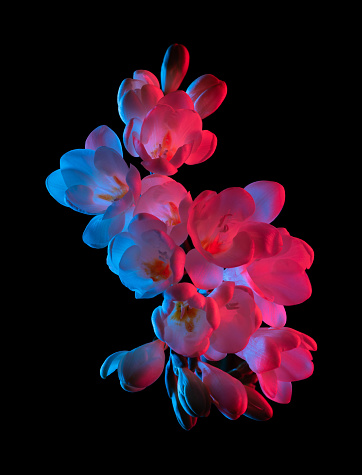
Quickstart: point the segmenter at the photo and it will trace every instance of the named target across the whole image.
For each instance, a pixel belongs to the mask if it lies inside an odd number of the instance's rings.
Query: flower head
[[[78,149],[72,150],[63,155],[60,160],[60,169],[52,173],[47,179],[47,188],[51,195],[60,203],[82,213],[97,216],[92,219],[87,227],[83,236],[84,241],[92,247],[105,247],[113,236],[123,230],[127,215],[133,212],[133,208],[139,197],[141,188],[141,180],[138,170],[132,165],[128,166],[123,158],[120,140],[114,132],[106,126],[101,126],[93,130],[86,140],[85,149]]]
[[[119,351],[109,356],[104,362],[101,368],[100,373],[102,378],[106,378],[110,374],[117,370],[118,375],[122,388],[127,391],[134,392],[140,391],[152,384],[159,378],[163,371],[165,364],[164,343],[159,340],[154,341],[140,346],[130,351]]]
[[[209,340],[210,336],[220,323],[219,309],[215,301],[212,297],[206,297],[197,292],[196,287],[191,284],[185,282],[181,282],[172,286],[165,291],[163,304],[154,310],[152,316],[152,323],[156,336],[164,342],[177,353],[189,357],[194,357],[199,356],[205,352],[209,346]]]
[[[167,233],[166,224],[157,218],[146,213],[140,213],[133,218],[128,227],[128,231],[117,234],[109,243],[107,261],[108,265],[112,271],[118,275],[125,286],[134,291],[136,298],[151,298],[167,289],[170,285],[179,282],[183,275],[184,269],[185,254],[182,248],[177,245]]]

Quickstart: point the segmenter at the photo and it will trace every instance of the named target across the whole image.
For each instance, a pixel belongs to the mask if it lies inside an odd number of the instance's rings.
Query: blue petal
[[[126,215],[122,214],[112,219],[103,219],[105,215],[98,215],[91,219],[83,233],[83,241],[90,247],[99,249],[108,246],[109,242],[114,236],[122,231],[124,226],[125,220],[125,216]]]
[[[106,359],[102,365],[100,371],[100,376],[104,379],[110,374],[117,370],[119,364],[122,359],[127,352],[128,351],[120,351],[114,353],[107,358]]]
[[[65,192],[67,189],[67,185],[65,184],[60,168],[49,175],[46,180],[46,187],[51,196],[58,202],[63,205],[67,206],[65,199]]]

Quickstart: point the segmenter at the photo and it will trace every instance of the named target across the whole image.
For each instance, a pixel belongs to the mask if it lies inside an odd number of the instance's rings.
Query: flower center
[[[233,216],[232,213],[227,213],[221,217],[219,222],[212,233],[201,241],[201,245],[204,249],[212,254],[216,254],[224,251],[227,243],[226,242],[230,236],[226,235],[230,230],[230,225],[232,225],[232,220],[228,217]]]
[[[126,194],[129,189],[128,185],[122,182],[118,177],[114,175],[111,178],[110,190],[109,188],[110,193],[105,193],[97,194],[98,198],[108,201],[112,202],[116,201],[120,199]]]
[[[160,158],[170,161],[174,154],[174,148],[171,148],[172,142],[171,136],[171,132],[167,130],[167,132],[163,138],[161,143],[160,143],[151,151],[151,155],[153,159]]]
[[[166,216],[165,215],[166,219],[164,221],[167,225],[172,226],[181,223],[180,215],[179,214],[179,210],[176,204],[172,202],[168,202],[168,206],[165,206],[168,208]]]
[[[180,325],[184,323],[186,331],[191,333],[194,329],[195,325],[195,319],[197,320],[200,316],[200,310],[196,308],[189,307],[189,305],[179,301],[175,303],[175,308],[171,316],[171,320],[175,321],[176,323]]]
[[[154,282],[158,282],[166,279],[170,276],[171,272],[169,264],[159,259],[155,259],[150,262],[144,262],[143,267],[145,272]]]

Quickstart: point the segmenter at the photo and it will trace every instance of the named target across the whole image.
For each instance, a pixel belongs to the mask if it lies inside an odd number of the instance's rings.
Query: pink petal
[[[119,105],[120,102],[122,98],[127,92],[132,90],[141,89],[142,86],[146,84],[146,82],[142,80],[137,79],[125,78],[121,83],[118,90],[117,97],[117,104]]]
[[[243,350],[237,353],[237,355],[246,360],[250,368],[254,372],[259,374],[273,370],[279,366],[281,361],[280,351],[276,342],[271,338],[254,338],[252,335],[247,345]]]
[[[242,224],[240,230],[248,233],[254,244],[254,251],[253,258],[256,259],[271,257],[279,253],[282,248],[283,243],[282,238],[277,228],[269,224],[260,222],[254,222],[249,220]]]
[[[119,110],[119,114],[123,122],[127,124],[127,122],[133,118],[136,118],[142,120],[146,114],[146,110],[139,97],[132,89],[124,94],[120,100],[118,110]]]
[[[263,320],[265,323],[273,327],[283,327],[286,323],[286,312],[284,306],[279,305],[274,302],[269,301],[263,298],[256,293],[254,295],[255,302],[261,311]]]
[[[225,98],[227,93],[227,87],[225,82],[221,81],[219,83],[209,88],[204,92],[200,95],[194,104],[195,109],[203,119],[212,114],[221,104]]]
[[[311,354],[308,350],[301,348],[296,348],[289,351],[283,352],[281,356],[281,365],[276,371],[277,376],[278,380],[283,381],[289,382],[302,380],[307,378],[311,376],[314,370],[314,366],[312,362],[312,358]]]
[[[133,72],[133,77],[135,80],[139,80],[155,86],[159,88],[161,87],[157,78],[152,72],[145,70],[137,70]]]
[[[309,269],[313,262],[314,256],[314,252],[312,248],[304,241],[298,238],[291,236],[285,228],[279,228],[279,231],[282,237],[283,241],[283,246],[282,250],[279,255],[279,257],[291,259],[295,261],[305,269]]]
[[[171,164],[175,167],[178,168],[187,160],[190,155],[192,148],[193,144],[192,143],[188,143],[179,147],[176,152],[169,162]]]
[[[127,184],[132,192],[134,202],[136,205],[138,201],[140,196],[141,190],[141,177],[139,172],[138,169],[131,164],[129,172],[127,173],[126,180]]]
[[[203,356],[208,360],[211,361],[219,361],[226,357],[228,355],[225,353],[221,353],[217,351],[210,345],[206,352],[205,352]]]
[[[141,120],[134,118],[127,123],[123,133],[123,138],[124,144],[127,150],[132,156],[136,157],[139,155],[138,154],[135,149],[133,141],[133,137],[135,137],[139,140],[139,135],[141,130],[142,122]]]
[[[224,252],[219,254],[209,255],[209,253],[203,253],[210,261],[216,264],[221,267],[226,268],[237,267],[249,263],[253,256],[254,250],[254,245],[252,240],[248,233],[244,232],[240,232],[233,238],[232,244],[228,250]],[[196,249],[198,247],[195,245]]]
[[[206,74],[201,76],[194,80],[186,90],[186,93],[189,95],[193,102],[195,102],[201,94],[202,94],[208,89],[216,85],[220,82],[218,78],[211,74]]]
[[[203,162],[207,160],[214,152],[216,148],[217,144],[217,139],[216,135],[211,132],[207,130],[202,130],[202,139],[200,144],[198,148],[193,152],[189,156],[186,161],[186,164],[191,165],[198,164]]]
[[[147,213],[139,213],[134,216],[130,223],[128,227],[128,232],[132,234],[136,238],[140,237],[142,233],[151,230],[158,230],[166,233],[167,228],[164,222],[152,215]]]
[[[156,158],[158,159],[147,159],[142,161],[142,166],[151,173],[163,174],[164,175],[168,176],[173,175],[177,173],[178,169],[168,161],[166,159],[160,158]]]
[[[179,90],[171,92],[161,98],[158,103],[159,105],[166,104],[170,106],[174,109],[189,109],[194,110],[194,106],[193,102],[187,94],[184,91]]]
[[[276,396],[278,389],[278,382],[276,374],[274,370],[266,372],[265,372],[261,374],[258,374],[258,380],[261,388],[263,392],[268,398],[272,399]]]
[[[136,154],[143,160],[151,161],[152,159],[150,155],[149,155],[142,142],[137,138],[136,134],[133,134],[132,136],[133,144]]]
[[[161,69],[161,83],[163,92],[167,94],[178,89],[188,69],[189,63],[189,52],[182,44],[172,44],[167,50],[164,57]]]
[[[173,179],[159,174],[152,174],[144,177],[141,182],[141,195],[142,195],[150,188],[154,186],[161,185],[168,182],[173,182],[177,183]]]
[[[176,246],[174,251],[170,259],[170,266],[173,274],[172,279],[172,283],[174,284],[178,282],[183,278],[184,272],[185,258],[186,258],[184,250],[180,247]]]
[[[118,367],[118,375],[123,389],[130,391],[137,391],[141,390],[155,382],[161,375],[163,371],[165,363],[164,347],[164,343],[158,339],[152,342],[141,346],[127,353],[121,361],[120,365]]]
[[[247,407],[247,394],[243,385],[240,381],[221,370],[208,364],[200,361],[197,366],[201,369],[202,375],[202,380],[209,390],[214,404],[223,415],[229,419],[235,420],[241,416],[245,411]]]
[[[267,258],[254,262],[248,266],[248,272],[251,278],[266,296],[273,298],[275,303],[282,305],[295,305],[303,302],[309,298],[312,291],[309,279],[303,268],[293,260],[287,259],[271,259],[269,263]]]
[[[207,261],[196,249],[192,249],[187,253],[185,265],[187,273],[188,273],[195,286],[201,289],[213,289],[221,284],[223,276],[223,269],[216,265]]]
[[[216,330],[220,324],[220,313],[219,308],[215,300],[211,297],[207,297],[206,299],[206,303],[205,307],[207,320],[213,330]]]
[[[153,85],[147,84],[142,87],[140,92],[141,100],[142,103],[145,109],[146,113],[156,106],[156,105],[163,96],[162,90]]]
[[[181,282],[183,283],[178,283],[168,288],[165,292],[165,298],[171,299],[175,301],[184,301],[188,300],[197,293],[197,288],[193,285],[189,283],[185,282]]]
[[[248,220],[269,223],[277,217],[283,207],[285,200],[285,191],[283,186],[276,182],[268,181],[257,181],[246,186],[244,190],[248,191],[253,198],[256,206],[254,214]]]
[[[104,146],[111,148],[115,150],[122,156],[123,156],[122,146],[120,140],[115,132],[107,126],[103,125],[93,130],[89,135],[86,140],[85,145],[85,149],[95,150],[99,147]]]
[[[223,282],[208,295],[213,298],[221,308],[223,306],[225,305],[230,301],[234,294],[235,284],[235,283],[231,281],[226,281],[228,282]]]
[[[261,394],[251,387],[247,386],[244,386],[247,394],[248,399],[248,403],[247,408],[244,415],[255,420],[260,421],[265,421],[269,419],[273,416],[273,411],[271,407]]]
[[[290,402],[292,394],[292,384],[289,382],[285,382],[278,380],[277,391],[276,395],[272,398],[271,399],[276,402],[283,404],[287,404]]]

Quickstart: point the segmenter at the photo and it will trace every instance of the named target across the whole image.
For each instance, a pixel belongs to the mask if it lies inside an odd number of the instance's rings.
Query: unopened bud
[[[188,414],[194,417],[206,417],[209,415],[211,407],[211,399],[209,391],[205,384],[191,371],[187,368],[178,368],[178,382],[177,386],[179,399],[182,406]]]
[[[164,57],[161,69],[161,81],[162,91],[166,94],[177,90],[181,83],[188,69],[189,63],[189,52],[183,45],[177,44],[172,44],[167,50]]]
[[[253,388],[248,386],[244,386],[246,390],[248,398],[248,403],[247,408],[244,415],[252,419],[259,421],[265,421],[269,419],[273,416],[273,411],[271,407],[264,397]]]

